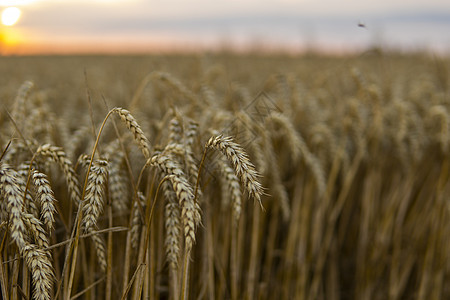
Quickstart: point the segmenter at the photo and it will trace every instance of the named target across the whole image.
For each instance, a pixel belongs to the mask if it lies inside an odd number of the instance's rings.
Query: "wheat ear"
[[[27,187],[27,183],[30,163],[28,162],[22,162],[17,168],[17,173],[19,176],[17,179],[17,181],[21,190],[24,191],[25,195],[24,203],[25,207],[25,210],[30,213],[34,216],[38,218],[39,218],[39,210],[36,204],[30,191]]]
[[[185,244],[186,250],[189,252],[195,242],[195,233],[197,225],[199,224],[201,220],[200,209],[198,205],[194,200],[193,190],[186,178],[178,163],[169,156],[157,154],[150,159],[150,165],[158,167],[164,175],[168,177],[177,196],[182,212],[181,214],[184,226]]]
[[[92,233],[95,231],[91,228],[89,228],[87,234],[92,234],[91,237],[96,253],[100,267],[102,272],[105,272],[107,268],[106,249],[104,240],[101,237],[99,233]]]
[[[118,114],[121,119],[126,125],[129,130],[133,133],[135,140],[140,148],[145,158],[148,159],[150,156],[150,145],[148,140],[144,134],[140,126],[135,119],[128,110],[121,108],[114,108],[112,111]]]
[[[32,178],[36,189],[36,198],[41,207],[41,217],[48,230],[53,229],[54,222],[55,222],[54,218],[54,214],[56,210],[54,204],[56,201],[54,197],[54,194],[52,190],[49,182],[45,174],[35,170],[32,174]]]
[[[175,270],[177,269],[180,252],[179,240],[180,236],[180,212],[178,204],[176,200],[176,194],[171,190],[170,190],[165,183],[163,186],[165,196],[167,200],[167,204],[165,206],[165,222],[166,236],[165,241],[166,255],[169,266],[170,269]]]
[[[127,205],[130,198],[129,193],[129,189],[130,183],[125,171],[122,167],[125,159],[124,153],[120,149],[120,144],[115,142],[109,145],[106,151],[105,155],[109,162],[109,167],[108,186],[112,204],[115,211],[119,213],[123,213],[127,211]]]
[[[25,102],[27,98],[30,91],[34,85],[33,82],[29,81],[25,81],[20,87],[16,96],[12,112],[12,115],[14,119],[17,124],[21,124],[21,123],[24,119],[26,116],[25,110],[27,106]]]
[[[74,202],[78,204],[80,202],[81,196],[78,179],[72,165],[71,161],[67,158],[65,153],[62,148],[54,146],[47,144],[38,147],[37,153],[50,158],[59,165],[63,172],[68,186],[70,197]]]
[[[21,252],[30,271],[32,275],[32,280],[34,287],[33,295],[33,299],[38,300],[51,300],[51,292],[54,280],[54,276],[52,267],[48,253],[36,245],[30,244],[26,244],[23,248]]]
[[[137,194],[138,200],[134,201],[134,205],[131,223],[131,244],[133,248],[137,248],[139,244],[140,234],[140,233],[142,226],[142,221],[143,219],[141,215],[141,210],[140,212],[138,201],[140,201],[141,205],[141,206],[145,211],[145,204],[146,200],[144,194],[143,196],[142,192],[138,191]]]
[[[262,185],[258,182],[257,178],[260,177],[254,166],[250,161],[246,153],[241,146],[234,142],[231,137],[225,137],[221,135],[216,136],[212,136],[206,144],[206,148],[213,148],[219,150],[233,165],[236,175],[244,186],[251,197],[257,200],[262,207],[261,197],[264,193]]]
[[[231,200],[231,205],[234,223],[235,227],[238,224],[240,217],[242,209],[242,203],[241,190],[239,180],[234,171],[228,164],[228,162],[223,159],[219,159],[218,164],[220,172],[222,173],[224,177],[223,179],[227,186],[222,188],[229,193]],[[222,199],[223,202],[225,199]]]
[[[21,251],[26,243],[26,227],[24,221],[24,209],[23,192],[20,188],[18,181],[19,176],[16,171],[11,168],[10,166],[0,162],[0,185],[4,199],[6,200],[9,217],[11,237]]]
[[[182,130],[183,132],[181,121],[179,117],[176,113],[175,111],[172,112],[174,115],[170,121],[169,126],[169,135],[168,142],[169,144],[173,143],[177,143],[177,144],[181,143],[182,137]]]
[[[42,248],[46,248],[50,245],[49,244],[47,236],[47,233],[42,226],[41,222],[31,214],[27,213],[24,213],[23,216],[24,223],[32,234],[37,245]]]
[[[92,229],[97,228],[97,221],[100,214],[102,213],[104,204],[104,190],[107,178],[108,170],[107,171],[108,162],[104,160],[95,160],[91,166],[91,170],[88,177],[88,185],[87,185],[85,198],[83,206],[83,218],[82,223],[85,231],[88,232]]]

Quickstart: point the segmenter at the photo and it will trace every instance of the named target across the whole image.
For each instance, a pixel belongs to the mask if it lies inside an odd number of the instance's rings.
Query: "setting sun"
[[[21,13],[20,9],[19,9],[16,7],[9,7],[5,9],[4,9],[1,15],[1,21],[3,25],[7,26],[11,26],[13,25],[19,20]]]

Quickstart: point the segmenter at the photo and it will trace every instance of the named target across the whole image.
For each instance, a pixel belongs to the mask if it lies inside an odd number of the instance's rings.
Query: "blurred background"
[[[96,53],[128,53],[218,51],[229,50],[241,52],[255,51],[300,53],[311,51],[340,54],[359,52],[367,49],[381,47],[398,51],[427,51],[435,53],[450,53],[450,0],[369,0],[365,1],[349,0],[324,0],[320,1],[306,0],[218,0],[214,1],[202,0],[47,0],[0,1],[1,18],[0,37],[0,52],[4,55]]]

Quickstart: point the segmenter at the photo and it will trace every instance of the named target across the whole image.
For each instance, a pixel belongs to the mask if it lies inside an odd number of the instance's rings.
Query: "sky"
[[[0,0],[0,10],[13,6],[22,10],[19,20],[12,26],[0,25],[0,54],[47,54],[70,53],[133,53],[167,51],[193,51],[231,49],[239,51],[268,50],[280,50],[294,52],[313,50],[325,52],[355,52],[376,46],[408,51],[426,50],[441,53],[450,53],[450,1],[445,0],[310,0],[143,0]]]

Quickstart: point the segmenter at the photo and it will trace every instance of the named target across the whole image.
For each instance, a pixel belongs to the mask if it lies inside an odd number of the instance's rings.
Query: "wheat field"
[[[415,299],[450,299],[450,131],[450,59],[424,54],[404,54],[370,51],[358,55],[326,56],[307,54],[301,56],[223,53],[182,55],[116,56],[0,57],[1,84],[0,149],[0,278],[2,299]]]

